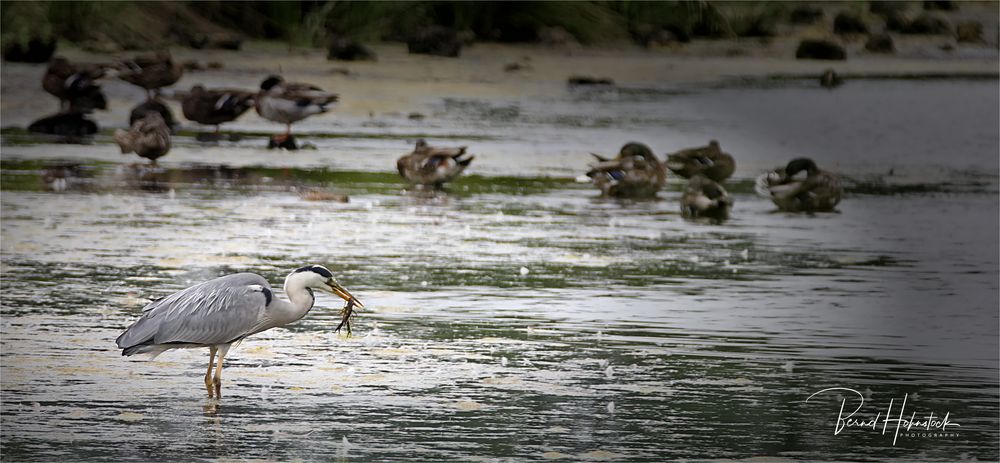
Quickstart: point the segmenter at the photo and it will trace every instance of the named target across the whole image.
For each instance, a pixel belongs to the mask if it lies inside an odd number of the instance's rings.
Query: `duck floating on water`
[[[723,182],[731,176],[735,169],[735,161],[731,155],[722,151],[720,145],[716,140],[711,140],[707,146],[684,149],[668,155],[666,165],[672,172],[686,179],[701,174],[716,182]]]
[[[127,82],[145,89],[147,94],[147,99],[153,100],[155,90],[175,84],[183,74],[183,66],[179,63],[174,62],[169,51],[159,51],[154,53],[139,55],[130,60],[122,61],[118,67],[118,77]]]
[[[681,212],[684,217],[691,219],[706,218],[720,221],[728,218],[733,202],[727,191],[718,183],[703,175],[699,174],[693,176],[689,181],[680,199]]]
[[[206,89],[200,85],[195,85],[182,100],[182,110],[185,117],[190,120],[202,124],[215,126],[215,134],[219,134],[219,124],[230,122],[238,118],[255,104],[256,93],[247,91],[230,89]]]
[[[821,86],[828,89],[832,89],[839,86],[843,84],[844,80],[837,72],[832,69],[828,69],[820,76],[820,82]]]
[[[127,154],[133,152],[142,157],[150,160],[155,164],[157,159],[166,154],[171,147],[170,136],[170,130],[163,118],[158,112],[149,112],[141,119],[134,122],[128,130],[117,129],[114,134],[114,139],[121,149],[122,154]]]
[[[338,101],[338,94],[327,92],[316,86],[310,84],[286,82],[282,77],[274,75],[267,78],[261,83],[260,90],[255,100],[256,111],[263,118],[286,125],[286,130],[283,135],[272,137],[271,143],[278,146],[285,146],[287,141],[291,136],[291,124],[313,115],[323,113],[328,110],[327,106]]]
[[[439,189],[445,183],[452,181],[457,177],[467,168],[475,157],[470,155],[465,158],[467,147],[447,148],[432,147],[423,139],[418,139],[412,152],[399,158],[397,162],[397,169],[402,177],[415,184],[433,186]]]
[[[763,196],[768,197],[777,205],[780,210],[790,212],[828,212],[833,211],[836,205],[840,202],[843,190],[836,175],[818,168],[814,161],[808,158],[798,158],[789,162],[785,168],[780,168],[762,175],[756,181],[756,191]],[[806,177],[795,177],[803,171],[807,172]]]
[[[104,76],[108,65],[95,63],[72,63],[64,57],[56,57],[50,61],[42,80],[42,88],[60,100],[60,112],[68,111],[86,113],[91,112],[96,109],[107,109],[106,99],[97,80]]]
[[[653,197],[666,184],[666,171],[663,164],[657,159],[649,147],[641,143],[631,142],[622,147],[617,157],[610,159],[591,153],[596,158],[598,162],[591,165],[590,171],[586,174],[597,188],[601,190],[603,196],[625,198],[636,198]]]

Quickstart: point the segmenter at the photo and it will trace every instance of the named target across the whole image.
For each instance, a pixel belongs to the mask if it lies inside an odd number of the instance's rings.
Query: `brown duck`
[[[128,130],[117,129],[114,134],[114,139],[121,149],[122,154],[127,154],[133,152],[142,157],[150,160],[155,164],[157,159],[166,154],[170,148],[170,130],[162,116],[156,112],[149,112],[142,118],[134,122]]]
[[[146,90],[148,99],[153,99],[153,91],[172,85],[180,79],[183,73],[182,64],[174,62],[169,51],[159,51],[154,53],[139,55],[130,60],[121,61],[118,66],[118,77],[123,80]]]
[[[666,172],[663,165],[646,145],[640,143],[630,142],[622,147],[617,157],[610,159],[591,153],[599,161],[592,165],[587,175],[595,186],[601,190],[603,196],[627,198],[636,198],[653,197],[666,183]]]
[[[85,113],[98,109],[107,109],[106,99],[97,80],[104,76],[108,65],[93,63],[73,63],[62,57],[57,57],[51,60],[42,80],[42,86],[44,90],[60,99],[60,107],[62,112],[69,111]]]
[[[467,147],[447,148],[431,147],[425,140],[421,139],[416,142],[414,150],[410,153],[399,158],[397,162],[397,168],[401,176],[413,183],[424,185],[433,185],[439,188],[445,183],[452,181],[466,169],[473,160],[474,156],[465,157]]]
[[[722,151],[718,142],[712,139],[707,146],[684,149],[668,155],[666,165],[672,172],[684,178],[690,178],[697,174],[701,174],[717,182],[723,182],[731,176],[735,169],[735,161],[731,155]]]
[[[215,126],[215,132],[219,133],[219,125],[236,119],[254,105],[256,95],[254,92],[230,89],[206,89],[200,85],[195,85],[182,100],[182,110],[185,117],[190,120],[202,124]]]
[[[818,168],[813,160],[806,158],[798,158],[789,162],[786,166],[764,174],[757,179],[756,188],[758,193],[769,198],[777,205],[780,210],[790,212],[827,212],[832,211],[840,201],[843,191],[837,175]],[[804,178],[800,174],[803,170],[806,174]]]
[[[684,217],[691,219],[707,218],[720,221],[728,218],[733,202],[727,191],[718,183],[703,175],[699,174],[693,176],[689,181],[680,199],[681,212]]]

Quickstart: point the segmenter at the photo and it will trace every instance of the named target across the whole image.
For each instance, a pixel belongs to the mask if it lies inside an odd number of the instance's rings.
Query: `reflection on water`
[[[311,169],[289,160],[294,167],[179,163],[154,168],[80,156],[8,156],[2,162],[3,335],[0,339],[3,453],[10,460],[164,459],[447,460],[497,459],[634,460],[777,457],[797,459],[997,460],[998,456],[998,208],[995,165],[985,164],[956,183],[926,182],[930,190],[852,190],[837,214],[797,215],[778,213],[742,179],[733,185],[736,206],[731,220],[722,225],[688,223],[680,218],[678,181],[656,201],[626,202],[602,200],[586,185],[536,175],[546,159],[524,163],[514,177],[468,175],[444,192],[415,192],[384,169]],[[113,342],[148,300],[224,273],[249,270],[261,273],[277,287],[288,270],[306,263],[326,264],[366,304],[351,338],[331,333],[339,321],[337,300],[321,294],[316,309],[295,325],[255,335],[229,354],[224,378],[227,395],[220,403],[206,399],[202,380],[206,351],[172,351],[153,360],[121,357]],[[840,402],[833,396],[805,403],[809,394],[834,385],[861,390],[880,411],[909,393],[907,411],[948,413],[961,427],[956,438],[893,438],[856,427],[834,437],[833,425]],[[297,192],[306,187],[350,196],[349,202],[302,200]]]

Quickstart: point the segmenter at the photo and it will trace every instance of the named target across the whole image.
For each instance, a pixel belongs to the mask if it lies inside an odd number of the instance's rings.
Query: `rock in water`
[[[56,42],[55,38],[44,38],[37,36],[32,38],[26,43],[21,43],[14,40],[3,48],[3,60],[11,62],[18,62],[41,63],[48,62],[51,58],[56,48]]]
[[[424,29],[407,40],[408,52],[412,54],[424,54],[447,57],[457,57],[460,55],[462,44],[458,34],[454,30],[438,26],[433,26]]]
[[[797,59],[837,60],[846,60],[846,52],[843,46],[828,40],[805,39],[800,42],[795,55]]]
[[[364,60],[373,61],[377,59],[375,53],[360,43],[352,39],[341,37],[334,37],[328,49],[327,60],[358,61]]]
[[[845,11],[841,11],[835,18],[834,23],[834,33],[840,35],[863,34],[867,34],[869,29],[859,15]]]
[[[890,34],[886,33],[881,33],[870,36],[865,45],[866,50],[873,53],[894,53],[895,51],[894,42]]]

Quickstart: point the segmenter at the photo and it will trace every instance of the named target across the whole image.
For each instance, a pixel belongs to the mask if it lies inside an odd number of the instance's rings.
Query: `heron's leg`
[[[207,369],[205,377],[205,384],[208,392],[209,398],[213,398],[213,386],[212,375],[211,375],[215,357],[218,348],[214,346],[210,346],[210,358]]]
[[[224,357],[228,352],[229,346],[220,346],[219,349],[219,354],[217,362],[216,371],[213,380],[215,391],[215,395],[217,399],[221,399],[221,374],[223,366]]]

